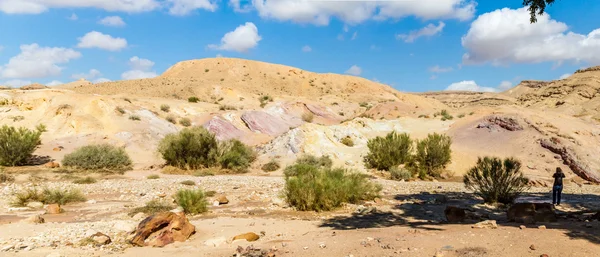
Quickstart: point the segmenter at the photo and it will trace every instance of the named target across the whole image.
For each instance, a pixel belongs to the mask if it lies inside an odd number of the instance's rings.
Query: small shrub
[[[145,178],[153,180],[154,179],[159,179],[160,177],[160,176],[156,174],[151,174],[153,175],[149,175]]]
[[[12,175],[8,174],[3,171],[1,167],[0,168],[0,183],[8,183],[13,182],[15,181],[15,177]]]
[[[451,120],[453,119],[453,116],[449,114],[447,110],[443,109],[445,110],[443,110],[439,112],[434,114],[434,117],[440,116],[442,117],[441,119],[442,121]]]
[[[404,168],[397,167],[393,167],[389,170],[392,181],[393,180],[407,180],[411,179],[413,175],[412,172]]]
[[[312,122],[314,118],[314,117],[313,113],[309,112],[302,114],[302,120],[309,123],[313,123]]]
[[[47,132],[47,128],[46,125],[42,124],[38,124],[36,127],[36,130],[41,132],[44,133],[42,132]]]
[[[195,103],[199,102],[200,100],[199,98],[194,96],[195,97],[190,97],[188,98],[188,102]]]
[[[429,118],[429,116],[427,115],[422,114],[417,117],[419,118]]]
[[[466,116],[464,115],[466,114],[462,113],[458,115],[457,118],[462,118]]]
[[[271,96],[267,95],[263,96],[259,98],[260,104],[260,105],[263,109],[268,103],[269,102],[273,102],[273,98]]]
[[[205,196],[208,197],[213,197],[215,196],[217,192],[212,190],[210,191],[205,192]]]
[[[161,111],[166,112],[170,112],[170,106],[165,104],[162,104],[160,107]]]
[[[422,178],[426,175],[436,177],[440,176],[443,168],[451,162],[451,145],[452,141],[449,136],[435,133],[428,135],[427,138],[417,142],[417,152],[415,156],[415,160],[418,164],[420,172],[420,177]]]
[[[0,128],[0,165],[5,166],[13,166],[22,165],[26,163],[33,153],[41,143],[40,137],[43,131],[39,130],[40,128],[35,130],[31,130],[21,127],[19,129],[5,125]]]
[[[250,165],[250,164],[256,160],[256,154],[253,149],[247,146],[240,141],[235,139],[230,140],[219,143],[219,154],[218,161],[222,169],[228,169],[239,172],[244,172]]]
[[[118,105],[115,109],[115,111],[121,114],[125,114],[126,112],[122,107],[118,107]]]
[[[15,116],[9,117],[14,121],[12,122],[16,122],[24,120],[25,118],[24,116],[18,115],[19,116]]]
[[[169,122],[173,124],[177,124],[176,117],[172,115],[168,115],[165,119]]]
[[[367,145],[369,149],[368,154],[364,157],[364,161],[367,168],[374,168],[380,170],[388,170],[393,167],[405,163],[410,159],[412,150],[413,149],[412,140],[407,133],[398,134],[394,130],[383,137],[378,137],[368,140]]]
[[[470,112],[469,115],[471,115],[469,116],[474,115],[475,112]]]
[[[157,213],[169,211],[175,208],[174,207],[174,206],[166,202],[157,200],[153,200],[146,203],[145,206],[135,208],[129,212],[129,216],[133,216],[138,213],[143,213],[147,215],[152,215]]]
[[[343,116],[345,115],[344,112],[338,112],[338,115]]]
[[[224,78],[221,78],[220,80],[221,82],[224,81]]]
[[[234,106],[228,105],[221,105],[220,107],[219,105],[219,110],[223,111],[226,110],[236,110],[238,109]]]
[[[179,124],[185,127],[188,127],[192,125],[191,122],[192,121],[188,118],[181,118],[179,122]]]
[[[71,109],[72,106],[68,104],[64,104],[60,105],[57,109],[55,114],[57,115],[61,114],[64,110]]]
[[[192,170],[215,166],[218,162],[219,153],[218,152],[218,142],[214,134],[202,127],[195,127],[191,128],[185,128],[178,133],[174,134],[170,134],[161,140],[158,147],[158,151],[166,162],[166,164],[182,169],[192,169]]]
[[[351,137],[349,136],[345,136],[347,137],[342,138],[340,142],[345,145],[350,147],[354,146],[354,143]]]
[[[10,204],[12,206],[19,207],[26,206],[30,202],[41,202],[45,204],[55,204],[64,205],[68,203],[75,202],[82,202],[87,200],[79,190],[48,189],[49,188],[44,189],[40,192],[37,188],[29,188],[23,191],[15,193],[14,197]]]
[[[69,154],[65,155],[62,162],[63,166],[77,169],[88,170],[116,172],[122,172],[131,169],[132,161],[124,148],[120,148],[109,144],[100,144],[96,145],[90,145],[81,147]]]
[[[88,176],[88,177],[76,179],[74,180],[73,181],[74,184],[93,184],[97,182],[97,180],[95,178],[91,177]]]
[[[272,160],[262,166],[261,169],[266,172],[271,172],[279,170],[281,167],[279,163],[275,160]]]
[[[181,182],[180,183],[180,184],[189,186],[193,186],[196,185],[196,182],[195,182],[191,180],[186,180]]]
[[[129,98],[124,98],[123,100],[129,103],[133,103],[132,102]]]
[[[209,69],[205,69],[205,72],[209,72]]]
[[[135,121],[139,121],[142,119],[137,115],[133,115],[133,114],[129,116],[129,119]]]
[[[365,108],[367,108],[369,105],[370,104],[366,102],[363,102],[359,103],[359,106]]]
[[[527,189],[528,180],[520,170],[521,166],[521,162],[513,158],[507,158],[503,160],[496,158],[486,157],[482,158],[478,158],[477,164],[468,171],[463,180],[467,188],[473,190],[475,194],[483,198],[486,203],[494,203],[498,202],[506,204],[513,203],[518,196]]]
[[[186,214],[198,214],[206,212],[208,210],[206,197],[202,189],[193,190],[185,189],[181,189],[176,193],[175,198],[176,203],[181,206]]]

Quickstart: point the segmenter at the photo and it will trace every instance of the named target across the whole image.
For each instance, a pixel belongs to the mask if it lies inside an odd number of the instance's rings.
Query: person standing
[[[553,189],[553,204],[560,205],[561,200],[561,196],[563,188],[563,178],[565,178],[565,175],[560,167],[556,167],[556,171],[553,175],[554,180]]]

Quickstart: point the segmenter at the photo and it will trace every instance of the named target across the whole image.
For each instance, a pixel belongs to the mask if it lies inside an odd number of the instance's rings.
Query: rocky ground
[[[2,184],[0,188],[0,255],[5,256],[159,256],[173,255],[182,256],[234,256],[239,245],[244,253],[252,247],[270,251],[271,256],[518,256],[596,256],[600,249],[600,223],[591,220],[587,215],[600,208],[600,186],[567,184],[564,193],[564,204],[558,208],[559,222],[524,225],[507,221],[504,208],[484,205],[463,187],[462,183],[448,182],[402,182],[377,179],[384,187],[381,199],[359,205],[348,205],[338,211],[320,213],[295,211],[287,206],[280,196],[284,186],[282,177],[275,174],[259,175],[197,177],[182,175],[160,175],[160,179],[145,179],[158,171],[134,171],[122,176],[110,176],[88,185],[76,185],[52,173],[36,173],[37,183],[23,175],[14,183]],[[217,192],[210,200],[211,205],[209,213],[188,217],[197,230],[187,242],[170,244],[162,248],[134,247],[127,243],[128,235],[146,215],[131,213],[132,209],[154,199],[168,200],[179,188],[197,188]],[[45,214],[44,208],[10,208],[9,203],[15,191],[33,187],[78,188],[85,194],[88,202],[64,205],[65,212],[60,214]],[[460,224],[447,224],[443,209],[450,205],[467,208],[476,221]],[[537,187],[530,190],[518,201],[537,202],[549,202],[549,187]],[[105,234],[113,241],[105,246],[81,246],[82,240],[98,232]],[[254,242],[232,241],[233,236],[248,232],[256,233],[261,238]],[[497,220],[498,228],[473,228],[473,224],[483,220]],[[40,214],[45,221],[42,225],[32,223],[29,217]],[[226,204],[212,206],[213,201],[224,196],[230,201]],[[193,180],[197,186],[180,185],[183,180]]]

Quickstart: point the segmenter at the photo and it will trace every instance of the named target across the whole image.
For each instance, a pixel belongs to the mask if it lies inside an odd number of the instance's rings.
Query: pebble
[[[518,227],[522,230],[526,229],[526,226],[525,225],[521,225]]]
[[[536,250],[536,248],[534,244],[533,244],[531,245],[530,245],[529,249],[534,250]]]
[[[546,229],[546,226],[545,225],[542,225],[538,226],[538,229],[542,229],[542,230]]]
[[[326,248],[326,244],[322,242],[323,243],[319,243],[319,248],[323,248],[321,249]]]

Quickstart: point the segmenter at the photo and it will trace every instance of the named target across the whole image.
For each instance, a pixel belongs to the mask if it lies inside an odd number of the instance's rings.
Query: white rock
[[[227,238],[223,237],[219,237],[211,239],[210,239],[204,242],[204,245],[208,246],[212,246],[217,247],[221,245],[226,243],[227,242]]]
[[[135,220],[141,220],[145,218],[146,216],[146,214],[142,212],[140,212],[136,214],[132,217]]]
[[[5,252],[15,248],[15,246],[13,245],[9,245],[7,246],[6,246],[1,249],[0,248],[0,252]]]
[[[89,200],[85,203],[90,204],[95,204],[98,202],[95,200]]]
[[[183,208],[180,206],[178,206],[178,207],[170,211],[171,212],[175,213],[179,213],[184,212]]]
[[[98,231],[91,229],[90,229],[86,231],[84,235],[84,237],[88,238],[89,237],[90,237],[98,232]]]
[[[119,220],[118,222],[117,220],[113,226],[114,229],[121,232],[130,232],[134,230],[135,230],[136,226],[134,223],[123,220]]]
[[[213,204],[213,206],[219,206],[220,205],[219,201],[214,201]]]

